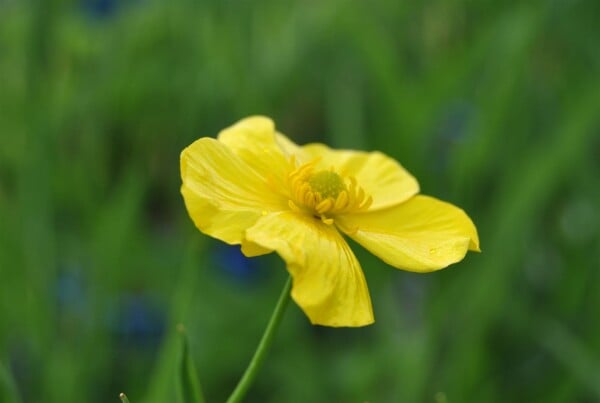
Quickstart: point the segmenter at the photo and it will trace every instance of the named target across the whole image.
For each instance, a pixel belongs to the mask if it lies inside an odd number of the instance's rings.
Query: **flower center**
[[[372,197],[366,195],[363,189],[357,185],[355,177],[344,177],[336,172],[333,167],[329,170],[314,171],[319,160],[316,159],[306,164],[301,165],[289,173],[290,197],[288,204],[293,211],[306,212],[320,218],[327,224],[333,224],[332,215],[340,213],[355,212],[367,210],[372,202]],[[292,166],[296,166],[295,160],[292,156]]]
[[[332,171],[319,171],[311,175],[307,181],[313,191],[314,192],[320,194],[322,198],[330,198],[336,199],[341,192],[347,190],[341,177],[336,173]]]

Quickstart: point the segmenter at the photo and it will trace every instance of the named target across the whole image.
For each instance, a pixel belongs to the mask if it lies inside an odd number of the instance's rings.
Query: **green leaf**
[[[204,403],[204,400],[199,382],[195,365],[190,353],[189,344],[185,328],[182,324],[178,324],[177,330],[181,337],[182,351],[181,355],[180,372],[181,390],[184,403]]]
[[[0,401],[4,402],[21,403],[22,401],[18,393],[12,374],[9,369],[0,362]]]

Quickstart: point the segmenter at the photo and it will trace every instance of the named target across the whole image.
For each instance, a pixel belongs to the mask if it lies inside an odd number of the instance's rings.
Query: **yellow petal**
[[[269,211],[278,211],[288,206],[268,186],[265,180],[223,144],[211,138],[201,138],[182,151],[180,160],[182,181],[181,191],[189,214],[200,231],[230,244],[242,243],[244,231],[251,226],[261,217]]]
[[[293,278],[292,298],[301,307],[312,323],[329,326],[364,326],[374,322],[370,298],[365,279],[359,264],[346,242],[334,227],[325,224],[311,216],[292,212],[283,212],[263,217],[245,233],[248,240],[267,249],[274,250],[286,261],[288,270]]]
[[[283,189],[287,183],[287,175],[290,169],[290,160],[279,144],[281,135],[275,133],[275,125],[271,119],[261,116],[253,116],[241,120],[235,124],[221,131],[218,136],[218,140],[223,143],[260,175],[275,185],[273,190]]]
[[[316,157],[322,157],[319,163],[325,170],[332,166],[342,175],[356,177],[359,186],[363,188],[368,195],[372,196],[373,200],[370,210],[383,209],[401,203],[419,192],[419,186],[417,180],[396,161],[380,152],[368,152],[345,150],[334,150],[322,144],[307,144],[302,148],[306,159],[310,160]]]
[[[462,260],[468,250],[479,251],[479,241],[476,228],[464,211],[451,204],[426,196],[418,195],[399,205],[388,209],[338,217],[336,221],[342,230],[359,243],[387,263],[397,268],[418,272],[426,272],[444,268],[451,264]]]
[[[282,133],[276,132],[276,140],[278,145],[282,151],[285,156],[289,159],[292,155],[296,156],[300,156],[303,152],[301,146],[297,145]]]
[[[254,257],[259,256],[273,252],[271,249],[264,248],[254,243],[244,239],[241,244],[241,252],[247,257]]]

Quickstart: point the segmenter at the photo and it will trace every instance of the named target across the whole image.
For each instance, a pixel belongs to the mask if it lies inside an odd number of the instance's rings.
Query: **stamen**
[[[338,196],[335,202],[334,209],[336,210],[340,210],[344,207],[345,207],[348,201],[348,192],[346,191],[342,191]]]
[[[331,218],[326,218],[325,216],[321,215],[321,218],[322,222],[328,225],[329,225],[333,224],[334,220]]]
[[[357,204],[362,204],[360,203],[364,200],[365,194],[365,193],[363,189],[359,187],[357,196],[356,201]]]
[[[345,231],[348,235],[354,235],[358,232],[359,228],[360,227],[357,226],[350,228]]]
[[[301,212],[301,209],[297,206],[296,205],[292,200],[288,200],[288,205],[292,211],[297,212],[297,213]]]
[[[373,201],[373,200],[372,196],[369,195],[367,199],[360,207],[361,210],[367,210],[371,205]]]
[[[288,205],[293,212],[311,212],[327,224],[331,224],[335,221],[331,216],[337,214],[355,211],[363,211],[368,209],[372,203],[372,197],[366,194],[364,190],[359,186],[355,177],[349,176],[344,178],[338,174],[333,166],[326,170],[314,171],[320,159],[316,158],[308,163],[296,167],[296,158],[292,155],[290,159],[290,165],[295,168],[289,173],[288,178],[290,188]]]
[[[322,214],[329,210],[330,210],[333,205],[333,201],[331,198],[327,198],[319,203],[315,206],[315,210],[320,214]]]

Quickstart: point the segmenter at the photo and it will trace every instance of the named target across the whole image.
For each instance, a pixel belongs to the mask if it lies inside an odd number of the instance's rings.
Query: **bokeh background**
[[[175,325],[184,323],[208,403],[225,400],[251,357],[287,275],[278,256],[247,260],[237,251],[199,233],[188,218],[180,195],[179,152],[198,137],[216,135],[220,129],[251,113],[273,116],[280,130],[299,143],[322,141],[336,147],[381,150],[397,159],[420,180],[422,192],[463,206],[479,227],[483,251],[446,270],[424,276],[392,269],[354,245],[369,282],[377,323],[362,329],[313,328],[297,307],[291,304],[267,360],[246,401],[257,402],[599,402],[600,393],[600,3],[592,0],[470,1],[250,1],[156,1],[144,0],[0,1],[0,402],[117,402],[119,392],[126,391],[133,403],[177,401],[181,343]]]

